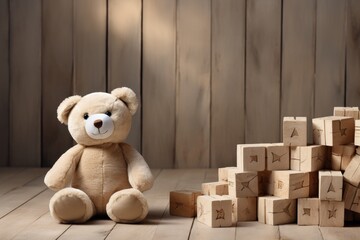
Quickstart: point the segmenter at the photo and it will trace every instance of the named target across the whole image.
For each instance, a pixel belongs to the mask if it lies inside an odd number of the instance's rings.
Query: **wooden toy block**
[[[360,183],[360,150],[358,147],[356,150],[356,153],[351,160],[344,172],[344,180],[349,183],[356,187],[359,187]]]
[[[266,149],[264,145],[258,144],[238,144],[237,147],[237,167],[242,171],[264,171],[265,169],[266,155]]]
[[[296,221],[296,199],[285,199],[273,196],[267,196],[263,197],[258,197],[258,221],[262,223],[273,225],[277,225],[281,224],[292,223]]]
[[[262,172],[258,172],[258,188],[259,196],[272,195],[273,195],[273,184],[274,186],[272,175],[272,171],[260,171]]]
[[[266,166],[267,170],[271,171],[274,170],[289,170],[290,166],[290,149],[288,146],[284,146],[281,142],[280,144],[268,144],[266,147]]]
[[[273,171],[274,185],[274,196],[290,199],[295,199],[300,198],[309,197],[309,173],[302,172],[296,171]]]
[[[234,202],[234,208],[236,209],[235,213],[237,221],[237,222],[246,221],[256,221],[257,219],[257,198],[255,197],[246,197],[242,198],[235,198],[233,204]]]
[[[340,170],[345,170],[349,164],[356,151],[356,147],[353,145],[340,145],[336,146],[333,146],[332,148],[331,161],[331,169],[339,171]]]
[[[344,225],[344,202],[334,201],[320,201],[320,226],[323,227],[343,227]]]
[[[352,143],[354,141],[354,137],[355,125],[354,118],[349,117],[333,116],[329,116],[331,117],[316,118],[312,120],[313,126],[313,135],[314,143],[318,145],[334,146],[339,145],[344,145]]]
[[[238,198],[243,197],[251,197],[258,196],[258,179],[257,172],[244,172],[237,170],[230,170],[229,173],[228,181],[229,185],[229,194],[230,196]]]
[[[354,143],[356,146],[360,146],[360,120],[356,120],[355,123],[355,132],[354,139]],[[359,117],[360,119],[360,116]]]
[[[345,208],[354,212],[360,213],[360,189],[355,187],[348,183],[344,182],[344,192],[343,196],[345,207]]]
[[[219,182],[227,182],[228,180],[228,171],[232,169],[238,169],[235,167],[222,167],[224,168],[219,168],[218,171],[218,178]]]
[[[297,221],[298,225],[319,225],[319,208],[320,202],[318,198],[299,198],[298,201]]]
[[[318,197],[319,182],[318,173],[317,171],[313,172],[309,172],[309,197],[312,198]]]
[[[359,115],[359,108],[357,107],[334,107],[334,116],[342,116],[353,117],[354,119],[358,119]]]
[[[202,195],[203,194],[199,191],[183,190],[180,190],[176,191],[171,191],[170,194],[170,214],[175,216],[190,217],[195,217],[196,215],[196,211],[197,207],[196,204],[196,200],[198,196]]]
[[[307,144],[307,118],[305,117],[284,117],[283,120],[283,141],[284,145],[289,146],[306,146]]]
[[[311,146],[307,146],[291,147],[290,154],[291,158],[291,162],[290,166],[291,170],[295,170],[299,171],[308,172],[316,171],[324,168],[326,159],[326,148],[325,146],[317,145],[313,145]]]
[[[322,200],[338,201],[342,201],[343,179],[342,173],[339,171],[319,171],[319,199]]]
[[[199,196],[197,200],[197,217],[198,221],[207,225],[211,227],[223,227],[232,226],[232,200],[225,196],[214,195],[210,196],[209,195]]]
[[[210,182],[208,183],[203,183],[202,186],[202,193],[205,195],[228,195],[228,182]]]

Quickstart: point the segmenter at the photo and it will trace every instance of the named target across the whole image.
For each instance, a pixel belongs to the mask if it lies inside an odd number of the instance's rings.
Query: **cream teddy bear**
[[[132,115],[136,112],[138,105],[135,93],[131,89],[123,87],[115,89],[110,94],[98,92],[89,94],[83,97],[73,96],[66,99],[60,104],[57,111],[59,121],[68,125],[68,130],[77,144],[62,155],[45,176],[44,182],[51,189],[57,191],[50,201],[50,214],[58,221],[62,223],[83,223],[95,215],[102,215],[107,214],[114,222],[131,223],[139,222],[144,219],[148,212],[147,202],[142,192],[151,188],[153,184],[153,179],[150,169],[142,156],[133,148],[124,142],[128,135],[131,127]]]

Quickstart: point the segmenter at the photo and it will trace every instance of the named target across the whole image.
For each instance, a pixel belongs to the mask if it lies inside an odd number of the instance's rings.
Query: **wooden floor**
[[[217,169],[202,169],[152,170],[156,180],[153,189],[145,193],[148,199],[150,211],[146,220],[141,224],[117,224],[107,219],[95,219],[81,225],[58,224],[49,215],[48,206],[49,200],[54,193],[43,184],[43,177],[48,169],[0,168],[0,239],[34,239],[38,240],[43,239],[49,240],[54,239],[137,239],[198,239],[202,240],[253,239],[259,240],[264,239],[316,239],[342,239],[346,240],[353,239],[360,239],[360,227],[329,228],[313,226],[304,226],[290,225],[274,226],[266,225],[256,222],[246,222],[240,223],[235,227],[212,229],[192,218],[185,218],[170,216],[168,209],[169,199],[168,201],[169,191],[176,189],[199,189],[202,182],[216,181],[217,177]]]

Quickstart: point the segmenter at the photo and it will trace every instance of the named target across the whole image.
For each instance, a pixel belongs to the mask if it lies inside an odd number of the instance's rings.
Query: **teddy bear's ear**
[[[60,104],[57,110],[57,117],[60,122],[67,125],[69,115],[74,106],[81,100],[81,96],[76,95],[67,98]]]
[[[122,101],[126,104],[131,114],[133,115],[136,113],[138,106],[138,102],[136,96],[136,95],[131,89],[126,87],[121,87],[123,88],[117,88],[115,89],[110,93]]]

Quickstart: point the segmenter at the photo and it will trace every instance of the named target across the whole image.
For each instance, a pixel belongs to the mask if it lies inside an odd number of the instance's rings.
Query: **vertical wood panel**
[[[317,3],[316,50],[316,62],[315,101],[315,117],[332,115],[333,107],[336,106],[344,106],[345,82],[345,21],[346,17],[345,13],[346,1],[340,0],[318,0]]]
[[[42,137],[42,166],[52,166],[59,156],[67,150],[72,144],[72,139],[66,127],[59,122],[56,117],[56,110],[61,101],[72,94],[72,65],[73,61],[72,54],[72,39],[73,11],[73,0],[65,0],[59,1],[47,0],[43,0],[42,10],[43,14],[42,21],[43,32],[42,55],[42,76],[43,80],[42,99],[42,124],[43,128]]]
[[[119,87],[126,86],[134,90],[140,102],[141,100],[141,81],[140,77],[141,69],[141,13],[142,5],[141,0],[109,0],[108,3],[108,72],[108,92]],[[134,117],[132,123],[132,128],[128,138],[127,142],[140,151],[141,149],[141,105]]]
[[[356,0],[348,0],[347,16],[348,14],[347,23],[347,52],[346,54],[347,58],[346,73],[347,78],[346,83],[346,106],[360,106],[360,1]]]
[[[0,112],[2,113],[2,117],[0,119],[0,126],[2,126],[1,136],[0,141],[0,166],[6,166],[8,163],[9,149],[9,0],[0,0],[0,63]]]
[[[143,4],[143,77],[142,81],[143,91],[143,149],[143,155],[152,168],[170,168],[174,167],[175,145],[175,86],[176,46],[176,0],[144,0]]]
[[[10,93],[10,148],[11,166],[41,166],[41,66],[41,0],[12,0],[10,3],[10,31],[11,35],[10,54],[10,72],[11,76]]]
[[[236,144],[244,142],[245,127],[244,124],[245,103],[244,92],[245,50],[245,24],[246,12],[244,0],[216,0],[212,2],[212,46],[211,109],[211,167],[232,166],[236,165]]]
[[[282,63],[282,83],[281,116],[306,116],[308,119],[308,142],[311,142],[312,136],[311,120],[314,112],[314,82],[315,48],[316,1],[310,0],[283,0],[283,40]]]
[[[280,110],[280,77],[281,63],[280,59],[281,53],[281,0],[269,0],[267,1],[255,0],[247,2],[247,26],[246,49],[246,142],[250,143],[259,142],[275,142],[279,141],[280,126],[279,122]]]
[[[176,121],[176,148],[175,163],[177,167],[209,167],[210,111],[210,36],[211,32],[210,25],[211,5],[209,0],[200,0],[196,1],[190,0],[183,0],[178,1],[177,12],[177,68]]]
[[[74,74],[73,85],[75,94],[84,95],[96,91],[106,91],[106,10],[106,0],[74,0],[74,28],[73,32],[74,36]]]

